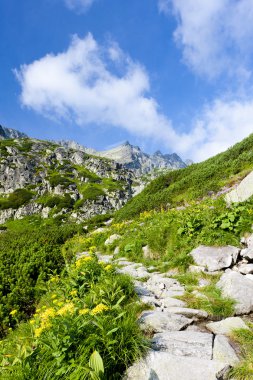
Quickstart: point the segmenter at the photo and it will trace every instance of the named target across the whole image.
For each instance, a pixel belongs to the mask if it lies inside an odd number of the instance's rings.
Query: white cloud
[[[66,5],[69,9],[74,10],[81,13],[86,11],[86,10],[92,6],[92,4],[97,0],[64,0],[64,1]]]
[[[136,136],[160,141],[167,150],[176,152],[187,158],[191,158],[197,161],[202,160],[223,150],[253,132],[253,100],[236,100],[232,101],[218,100],[205,108],[188,128],[188,132],[179,134],[173,126],[170,120],[160,112],[157,102],[149,95],[150,87],[148,74],[142,66],[135,62],[121,50],[117,44],[111,43],[105,47],[99,45],[91,34],[82,39],[74,36],[70,45],[66,51],[58,54],[49,54],[42,58],[20,68],[16,73],[22,88],[21,104],[45,116],[67,121],[71,121],[84,128],[90,125],[107,126],[110,133],[110,126],[124,129]]]
[[[23,65],[16,73],[22,88],[21,103],[26,106],[46,116],[70,120],[81,126],[85,126],[94,123],[98,125],[108,125],[123,128],[133,134],[167,140],[175,140],[175,133],[167,119],[159,113],[158,106],[155,100],[148,96],[149,88],[149,78],[144,68],[139,64],[134,62],[126,55],[120,49],[116,44],[111,44],[105,48],[98,45],[91,34],[82,39],[74,37],[67,51],[56,55],[50,54],[28,65]]]
[[[186,0],[158,0],[159,10],[168,13],[169,5],[177,19],[178,25],[174,34],[175,39],[183,51],[183,57],[185,62],[195,73],[210,78],[214,78],[222,74],[231,77],[235,77],[240,80],[248,80],[251,74],[249,67],[249,62],[252,57],[253,47],[252,43],[253,33],[253,11],[252,0]]]

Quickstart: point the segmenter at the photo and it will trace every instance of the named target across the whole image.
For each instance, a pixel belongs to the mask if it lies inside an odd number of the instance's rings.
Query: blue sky
[[[33,137],[51,139],[72,139],[87,146],[102,150],[126,140],[141,147],[149,153],[159,149],[165,153],[177,152],[183,157],[199,161],[218,153],[253,132],[253,0],[40,0],[1,0],[0,5],[0,123],[7,127],[18,129]]]

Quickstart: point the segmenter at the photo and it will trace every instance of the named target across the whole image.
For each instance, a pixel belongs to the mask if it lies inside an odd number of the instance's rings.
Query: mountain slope
[[[0,125],[0,139],[5,139],[22,138],[26,138],[29,137],[25,134],[19,131],[14,129],[6,128]]]
[[[82,151],[63,147],[50,142],[31,139],[24,139],[8,139],[0,141],[0,191],[1,195],[0,202],[0,222],[3,223],[10,218],[18,219],[26,215],[39,214],[45,216],[60,216],[69,215],[77,221],[99,214],[109,213],[123,206],[132,195],[132,173],[115,162],[86,154]]]
[[[184,169],[173,171],[156,179],[152,182],[139,194],[129,202],[123,209],[118,212],[116,217],[120,220],[130,218],[146,210],[166,208],[172,205],[177,205],[221,191],[225,191],[237,181],[241,179],[253,169],[253,133],[250,136],[226,151],[215,156],[201,163],[191,165]]]

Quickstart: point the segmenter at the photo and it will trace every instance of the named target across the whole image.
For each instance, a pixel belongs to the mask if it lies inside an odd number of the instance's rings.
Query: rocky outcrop
[[[29,137],[25,134],[17,130],[9,128],[6,128],[0,125],[0,139],[6,139],[27,138]]]
[[[234,203],[243,202],[250,198],[253,194],[253,172],[252,172],[246,176],[235,188],[228,193],[226,194],[225,199],[228,204]]]

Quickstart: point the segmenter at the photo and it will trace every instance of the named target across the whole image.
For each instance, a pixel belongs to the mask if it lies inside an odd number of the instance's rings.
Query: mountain
[[[0,224],[11,218],[18,219],[28,215],[38,214],[44,217],[53,217],[68,218],[80,221],[94,216],[113,212],[123,206],[131,197],[133,192],[132,185],[134,176],[132,172],[116,162],[99,157],[92,156],[79,149],[64,147],[52,142],[26,138],[7,139],[3,138],[0,142]]]
[[[156,171],[160,172],[166,169],[172,170],[186,167],[187,165],[176,153],[170,154],[163,154],[159,151],[158,151],[151,155],[145,153],[137,146],[131,145],[128,141],[120,145],[109,150],[100,151],[96,151],[92,149],[80,146],[80,145],[72,141],[60,141],[59,143],[66,147],[77,147],[87,153],[93,155],[110,159],[115,161],[121,164],[126,168],[134,170],[137,175],[141,175],[154,173]]]
[[[0,139],[5,139],[22,138],[26,138],[29,137],[25,134],[14,129],[6,128],[0,125]]]

